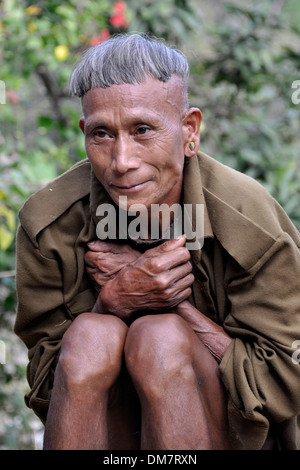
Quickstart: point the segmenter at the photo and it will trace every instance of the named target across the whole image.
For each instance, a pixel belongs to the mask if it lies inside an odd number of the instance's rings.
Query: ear
[[[81,117],[79,121],[79,126],[83,133],[84,135],[85,131],[85,121],[84,117]]]
[[[186,157],[192,157],[198,152],[200,143],[200,127],[202,118],[202,114],[199,108],[189,108],[185,113],[182,120],[183,126],[184,149],[184,153]],[[192,141],[194,143],[191,145]]]

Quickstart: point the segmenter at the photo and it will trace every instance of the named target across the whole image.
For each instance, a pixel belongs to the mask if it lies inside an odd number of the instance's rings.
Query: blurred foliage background
[[[64,171],[77,161],[85,157],[83,137],[77,125],[81,111],[79,101],[68,95],[68,80],[74,64],[84,50],[118,32],[147,32],[166,39],[168,43],[184,51],[191,65],[190,86],[190,104],[201,108],[204,120],[201,130],[201,149],[226,164],[258,179],[282,205],[296,226],[300,229],[300,165],[299,142],[300,107],[296,80],[300,80],[300,12],[298,0],[262,0],[258,1],[234,0],[230,3],[222,0],[166,0],[158,2],[150,0],[80,0],[36,0],[0,0],[0,297],[0,449],[39,449],[43,428],[31,411],[24,406],[23,396],[27,388],[25,374],[27,352],[12,332],[16,301],[14,277],[15,267],[15,234],[18,223],[17,214],[20,207],[29,196],[46,182]]]

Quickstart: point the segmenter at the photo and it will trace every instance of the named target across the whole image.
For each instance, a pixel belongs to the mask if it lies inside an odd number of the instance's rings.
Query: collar
[[[50,182],[46,186],[30,196],[19,211],[19,219],[22,226],[37,247],[37,235],[44,229],[54,222],[73,204],[77,201],[89,195],[90,165],[89,160],[85,159],[76,164],[70,169]]]
[[[202,184],[202,177],[198,160],[197,156],[195,156],[190,158],[186,158],[184,169],[183,188],[183,204],[191,204],[193,208],[192,215],[192,228],[194,232],[196,229],[196,209],[195,211],[196,204],[202,205],[204,212],[204,223],[203,234],[204,238],[213,238],[214,236],[208,212]]]

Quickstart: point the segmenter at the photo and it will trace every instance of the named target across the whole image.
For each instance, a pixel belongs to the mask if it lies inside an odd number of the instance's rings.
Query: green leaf
[[[0,228],[0,250],[5,251],[9,248],[12,243],[14,239],[14,234],[13,234],[3,225],[1,225]]]

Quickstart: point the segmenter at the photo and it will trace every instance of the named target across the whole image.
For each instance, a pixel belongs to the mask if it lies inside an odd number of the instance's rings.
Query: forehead
[[[90,116],[111,110],[119,112],[126,110],[136,111],[142,113],[146,111],[158,114],[163,114],[176,113],[181,115],[185,107],[185,87],[182,79],[178,76],[174,76],[167,82],[162,82],[156,79],[149,77],[142,83],[133,85],[129,84],[113,85],[108,88],[95,88],[89,91],[82,99],[82,106],[85,117]]]

